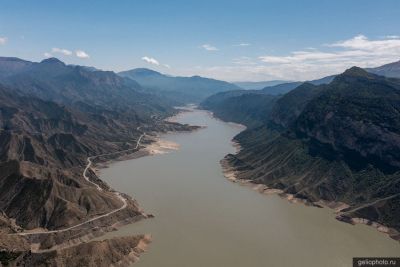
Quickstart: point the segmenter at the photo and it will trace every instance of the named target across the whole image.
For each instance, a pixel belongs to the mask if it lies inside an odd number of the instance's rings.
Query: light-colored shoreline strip
[[[222,159],[220,162],[225,178],[230,181],[237,184],[248,187],[262,194],[267,195],[275,194],[288,201],[295,204],[299,203],[308,206],[312,206],[326,208],[333,210],[337,220],[355,225],[358,224],[362,224],[370,226],[374,228],[378,231],[389,236],[391,238],[397,241],[400,241],[400,233],[395,229],[365,218],[350,217],[349,221],[339,219],[343,215],[347,215],[360,209],[371,206],[385,200],[388,200],[399,196],[400,194],[396,194],[383,199],[379,199],[347,211],[342,211],[350,206],[348,204],[341,202],[328,201],[320,200],[315,202],[311,202],[303,199],[297,198],[292,194],[284,193],[284,191],[280,189],[271,188],[263,184],[257,184],[250,180],[245,180],[237,178],[237,171],[228,163],[226,159]],[[233,146],[237,149],[236,154],[242,149],[239,143],[233,141]]]

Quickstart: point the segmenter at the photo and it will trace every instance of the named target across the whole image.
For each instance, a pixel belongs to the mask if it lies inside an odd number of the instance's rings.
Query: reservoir
[[[190,133],[172,133],[161,136],[161,138],[179,144],[179,149],[162,155],[156,155],[114,163],[109,168],[101,170],[101,178],[116,190],[128,194],[137,200],[146,213],[153,213],[155,217],[122,227],[118,231],[107,234],[101,238],[149,233],[153,239],[148,251],[142,254],[139,262],[133,265],[139,267],[223,267],[298,266],[352,266],[352,258],[366,256],[400,256],[400,243],[379,232],[374,228],[363,225],[350,225],[336,220],[332,210],[305,206],[301,204],[293,204],[275,195],[263,195],[249,188],[231,182],[224,178],[219,162],[226,154],[236,152],[230,140],[244,128],[240,126],[223,122],[212,117],[210,113],[199,110],[179,114],[176,118],[177,122],[207,127]]]

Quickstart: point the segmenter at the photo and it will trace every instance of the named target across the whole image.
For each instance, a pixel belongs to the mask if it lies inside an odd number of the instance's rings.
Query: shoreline
[[[299,203],[308,206],[320,208],[328,208],[333,210],[336,220],[353,225],[362,224],[373,227],[378,231],[386,235],[390,238],[400,242],[400,232],[393,228],[388,227],[377,222],[368,219],[346,216],[342,211],[350,206],[342,202],[326,201],[322,199],[315,202],[312,202],[306,199],[297,198],[292,194],[285,193],[282,189],[271,188],[263,184],[257,184],[250,180],[246,180],[238,179],[237,176],[238,171],[228,163],[225,158],[220,161],[220,163],[224,177],[229,181],[247,187],[264,195],[268,195],[275,194],[288,201],[295,204]],[[231,140],[232,146],[236,148],[235,155],[242,149],[241,145],[235,140]]]
[[[143,157],[163,154],[167,153],[171,151],[179,150],[179,144],[169,141],[161,139],[159,136],[153,136],[148,144],[143,145],[143,147],[133,153],[129,153],[112,158],[95,163],[95,167],[94,165],[93,170],[97,175],[102,171],[100,170],[108,168],[113,164],[118,162],[136,159]]]
[[[26,234],[30,244],[30,251],[35,255],[47,255],[52,252],[63,253],[73,249],[84,248],[88,246],[96,246],[100,241],[95,240],[110,232],[116,231],[122,227],[146,219],[153,218],[154,215],[146,213],[140,206],[137,200],[132,196],[116,190],[110,186],[100,178],[101,170],[110,167],[111,164],[127,160],[135,159],[148,156],[165,154],[180,149],[178,144],[161,138],[161,135],[176,132],[192,132],[204,127],[198,127],[194,126],[187,130],[170,130],[159,132],[149,132],[145,137],[145,142],[142,142],[137,149],[128,149],[125,151],[118,151],[98,156],[89,169],[89,174],[88,181],[97,185],[100,190],[119,195],[126,200],[127,209],[124,208],[107,217],[97,219],[72,229],[60,232],[49,232],[45,235],[40,233],[34,233],[39,229],[34,229]],[[139,243],[133,247],[125,247],[131,251],[122,257],[115,263],[119,266],[129,266],[139,260],[140,254],[146,252],[153,237],[149,234],[143,235],[125,235],[127,239],[140,239]],[[108,254],[121,254],[118,237],[102,240],[117,245],[114,247],[108,246]],[[165,119],[167,121],[186,112],[191,112],[191,109],[179,109],[178,113]],[[86,257],[92,258],[96,258],[96,256],[86,255]],[[48,240],[54,240],[49,243]]]
[[[132,152],[117,154],[117,156],[111,156],[110,158],[101,160],[93,164],[92,169],[100,182],[105,184],[111,191],[115,191],[111,186],[110,188],[100,177],[101,170],[108,168],[113,164],[118,162],[136,159],[149,156],[162,155],[174,151],[179,150],[180,145],[174,142],[163,139],[160,135],[177,132],[178,131],[167,131],[160,133],[154,133],[146,135],[146,143],[141,145],[136,151]],[[86,242],[98,242],[92,239],[98,238],[104,235],[108,232],[116,231],[123,226],[129,225],[141,220],[153,218],[154,214],[147,214],[140,206],[138,201],[134,197],[121,192],[120,192],[124,197],[136,203],[141,215],[134,218],[128,218],[117,221],[110,227],[106,227],[105,229],[100,228],[99,234],[95,235],[90,233],[84,236],[79,244],[82,244]],[[140,243],[138,247],[132,248],[135,254],[129,255],[125,259],[121,261],[120,266],[128,266],[138,261],[141,253],[146,252],[152,240],[152,236],[149,234],[145,234],[145,242]],[[175,118],[186,112],[190,112],[194,109],[189,108],[185,109],[181,108],[178,113],[164,120],[174,122]],[[204,126],[200,126],[187,131],[192,132],[204,128]]]

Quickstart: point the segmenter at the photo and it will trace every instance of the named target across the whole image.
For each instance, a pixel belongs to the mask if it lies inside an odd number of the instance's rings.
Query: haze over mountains
[[[155,93],[160,94],[169,98],[177,100],[183,103],[188,102],[198,103],[207,97],[217,92],[242,89],[241,88],[233,84],[226,82],[213,79],[205,78],[199,76],[187,77],[176,77],[168,76],[152,70],[143,68],[140,68],[117,73],[121,76],[129,78],[138,82],[139,84]]]
[[[268,81],[250,82],[251,81],[243,82],[234,82],[236,85],[246,90],[259,90],[264,88],[265,87],[269,87],[285,83],[288,83],[292,81],[278,80],[270,80],[272,81]]]

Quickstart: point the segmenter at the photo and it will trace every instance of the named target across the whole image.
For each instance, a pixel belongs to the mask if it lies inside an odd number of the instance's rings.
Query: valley
[[[129,266],[134,263],[139,266],[205,266],[261,266],[267,253],[270,264],[290,266],[305,256],[298,266],[321,266],[329,254],[332,266],[349,266],[353,255],[399,256],[399,143],[399,100],[400,84],[399,79],[375,75],[374,71],[396,76],[396,63],[366,70],[354,67],[341,74],[307,82],[285,82],[260,89],[244,90],[231,83],[199,77],[172,77],[146,69],[136,69],[118,73],[75,65],[68,65],[54,57],[38,62],[2,57],[0,61],[0,230],[1,243],[0,261],[3,265],[42,266]],[[201,111],[193,104],[180,109],[175,106],[200,102]],[[151,242],[150,249],[138,263],[139,256],[148,249]],[[320,258],[312,258],[317,247]],[[244,185],[255,190],[248,190],[237,185]],[[170,245],[171,240],[177,240],[175,246]]]
[[[224,177],[219,161],[228,153],[235,153],[236,149],[230,140],[240,132],[244,130],[243,126],[223,122],[215,118],[208,112],[197,109],[179,114],[175,118],[177,122],[206,126],[196,131],[188,133],[169,133],[159,137],[163,140],[179,144],[179,149],[166,149],[164,153],[114,163],[101,170],[100,177],[114,188],[124,193],[136,196],[144,209],[156,217],[122,227],[114,232],[110,232],[96,240],[149,233],[153,237],[149,248],[133,266],[262,266],[267,263],[273,266],[352,266],[352,255],[391,256],[399,256],[400,243],[366,225],[351,225],[336,220],[334,209],[310,207],[299,203],[292,203],[274,194],[260,194],[257,189],[242,187],[239,182],[233,183]],[[325,261],[329,254],[329,264]]]
[[[400,0],[329,1],[256,0],[182,1],[52,1],[0,0],[0,267],[387,267],[400,266],[400,30]]]

